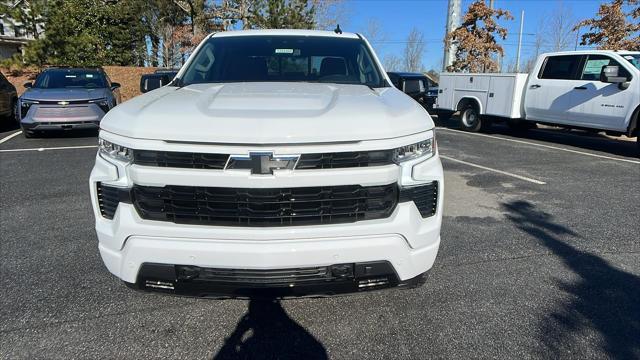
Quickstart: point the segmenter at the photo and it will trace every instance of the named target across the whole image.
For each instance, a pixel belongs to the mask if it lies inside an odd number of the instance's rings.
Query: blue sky
[[[416,27],[423,32],[426,45],[423,63],[427,69],[438,68],[442,58],[447,6],[447,0],[347,0],[348,22],[341,27],[344,31],[366,32],[367,23],[369,19],[376,19],[380,24],[385,34],[386,42],[373,44],[376,51],[382,60],[386,54],[393,53],[401,57],[404,46],[403,42],[412,27]],[[538,32],[540,21],[557,9],[560,3],[572,12],[574,18],[578,20],[593,17],[602,1],[598,0],[495,0],[495,7],[510,10],[515,19],[510,21],[503,21],[502,25],[508,29],[510,34],[504,44],[506,55],[505,64],[515,59],[516,54],[521,10],[525,10],[525,20],[523,34],[534,34]],[[525,59],[533,54],[535,35],[523,35],[523,43],[522,58]],[[472,0],[462,0],[462,13],[464,14]]]

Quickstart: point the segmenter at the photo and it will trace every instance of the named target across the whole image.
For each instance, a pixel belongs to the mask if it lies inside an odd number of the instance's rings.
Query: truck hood
[[[101,128],[106,131],[128,137],[171,141],[237,144],[282,144],[344,142],[390,138],[413,134],[431,129],[434,125],[426,111],[412,99],[393,87],[374,89],[360,85],[323,84],[315,83],[227,83],[223,84],[197,84],[184,87],[164,87],[132,99],[114,108],[102,119]]]
[[[76,88],[56,88],[50,89],[30,88],[25,91],[22,96],[23,99],[45,101],[77,101],[90,100],[102,98],[107,98],[109,90],[105,88],[82,89]]]

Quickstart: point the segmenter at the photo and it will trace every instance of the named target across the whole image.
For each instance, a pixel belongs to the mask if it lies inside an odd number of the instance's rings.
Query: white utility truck
[[[459,111],[461,128],[470,131],[480,131],[485,129],[495,120],[506,120],[513,128],[526,129],[540,123],[580,129],[603,131],[611,135],[637,136],[640,107],[640,52],[588,50],[542,54],[530,74],[515,74],[447,73],[441,74],[436,108],[441,119]]]

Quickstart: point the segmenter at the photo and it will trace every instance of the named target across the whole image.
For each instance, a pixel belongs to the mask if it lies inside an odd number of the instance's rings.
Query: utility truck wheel
[[[481,117],[477,109],[473,105],[469,105],[460,111],[460,123],[463,130],[473,132],[478,132],[484,130],[488,127],[490,123],[489,119]]]

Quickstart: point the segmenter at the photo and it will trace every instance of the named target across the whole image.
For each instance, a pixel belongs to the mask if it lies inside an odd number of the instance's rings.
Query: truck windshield
[[[640,69],[640,54],[634,54],[630,55],[623,55],[623,57],[637,68]]]
[[[332,37],[310,36],[265,36],[254,36],[214,37],[207,40],[196,54],[180,80],[182,86],[198,83],[253,82],[312,82],[366,85],[372,87],[385,87],[386,83],[364,42],[360,39],[344,39]]]
[[[93,70],[56,69],[51,70],[47,70],[38,76],[34,85],[35,88],[49,89],[58,88],[103,88],[107,87],[105,77],[101,72]]]

